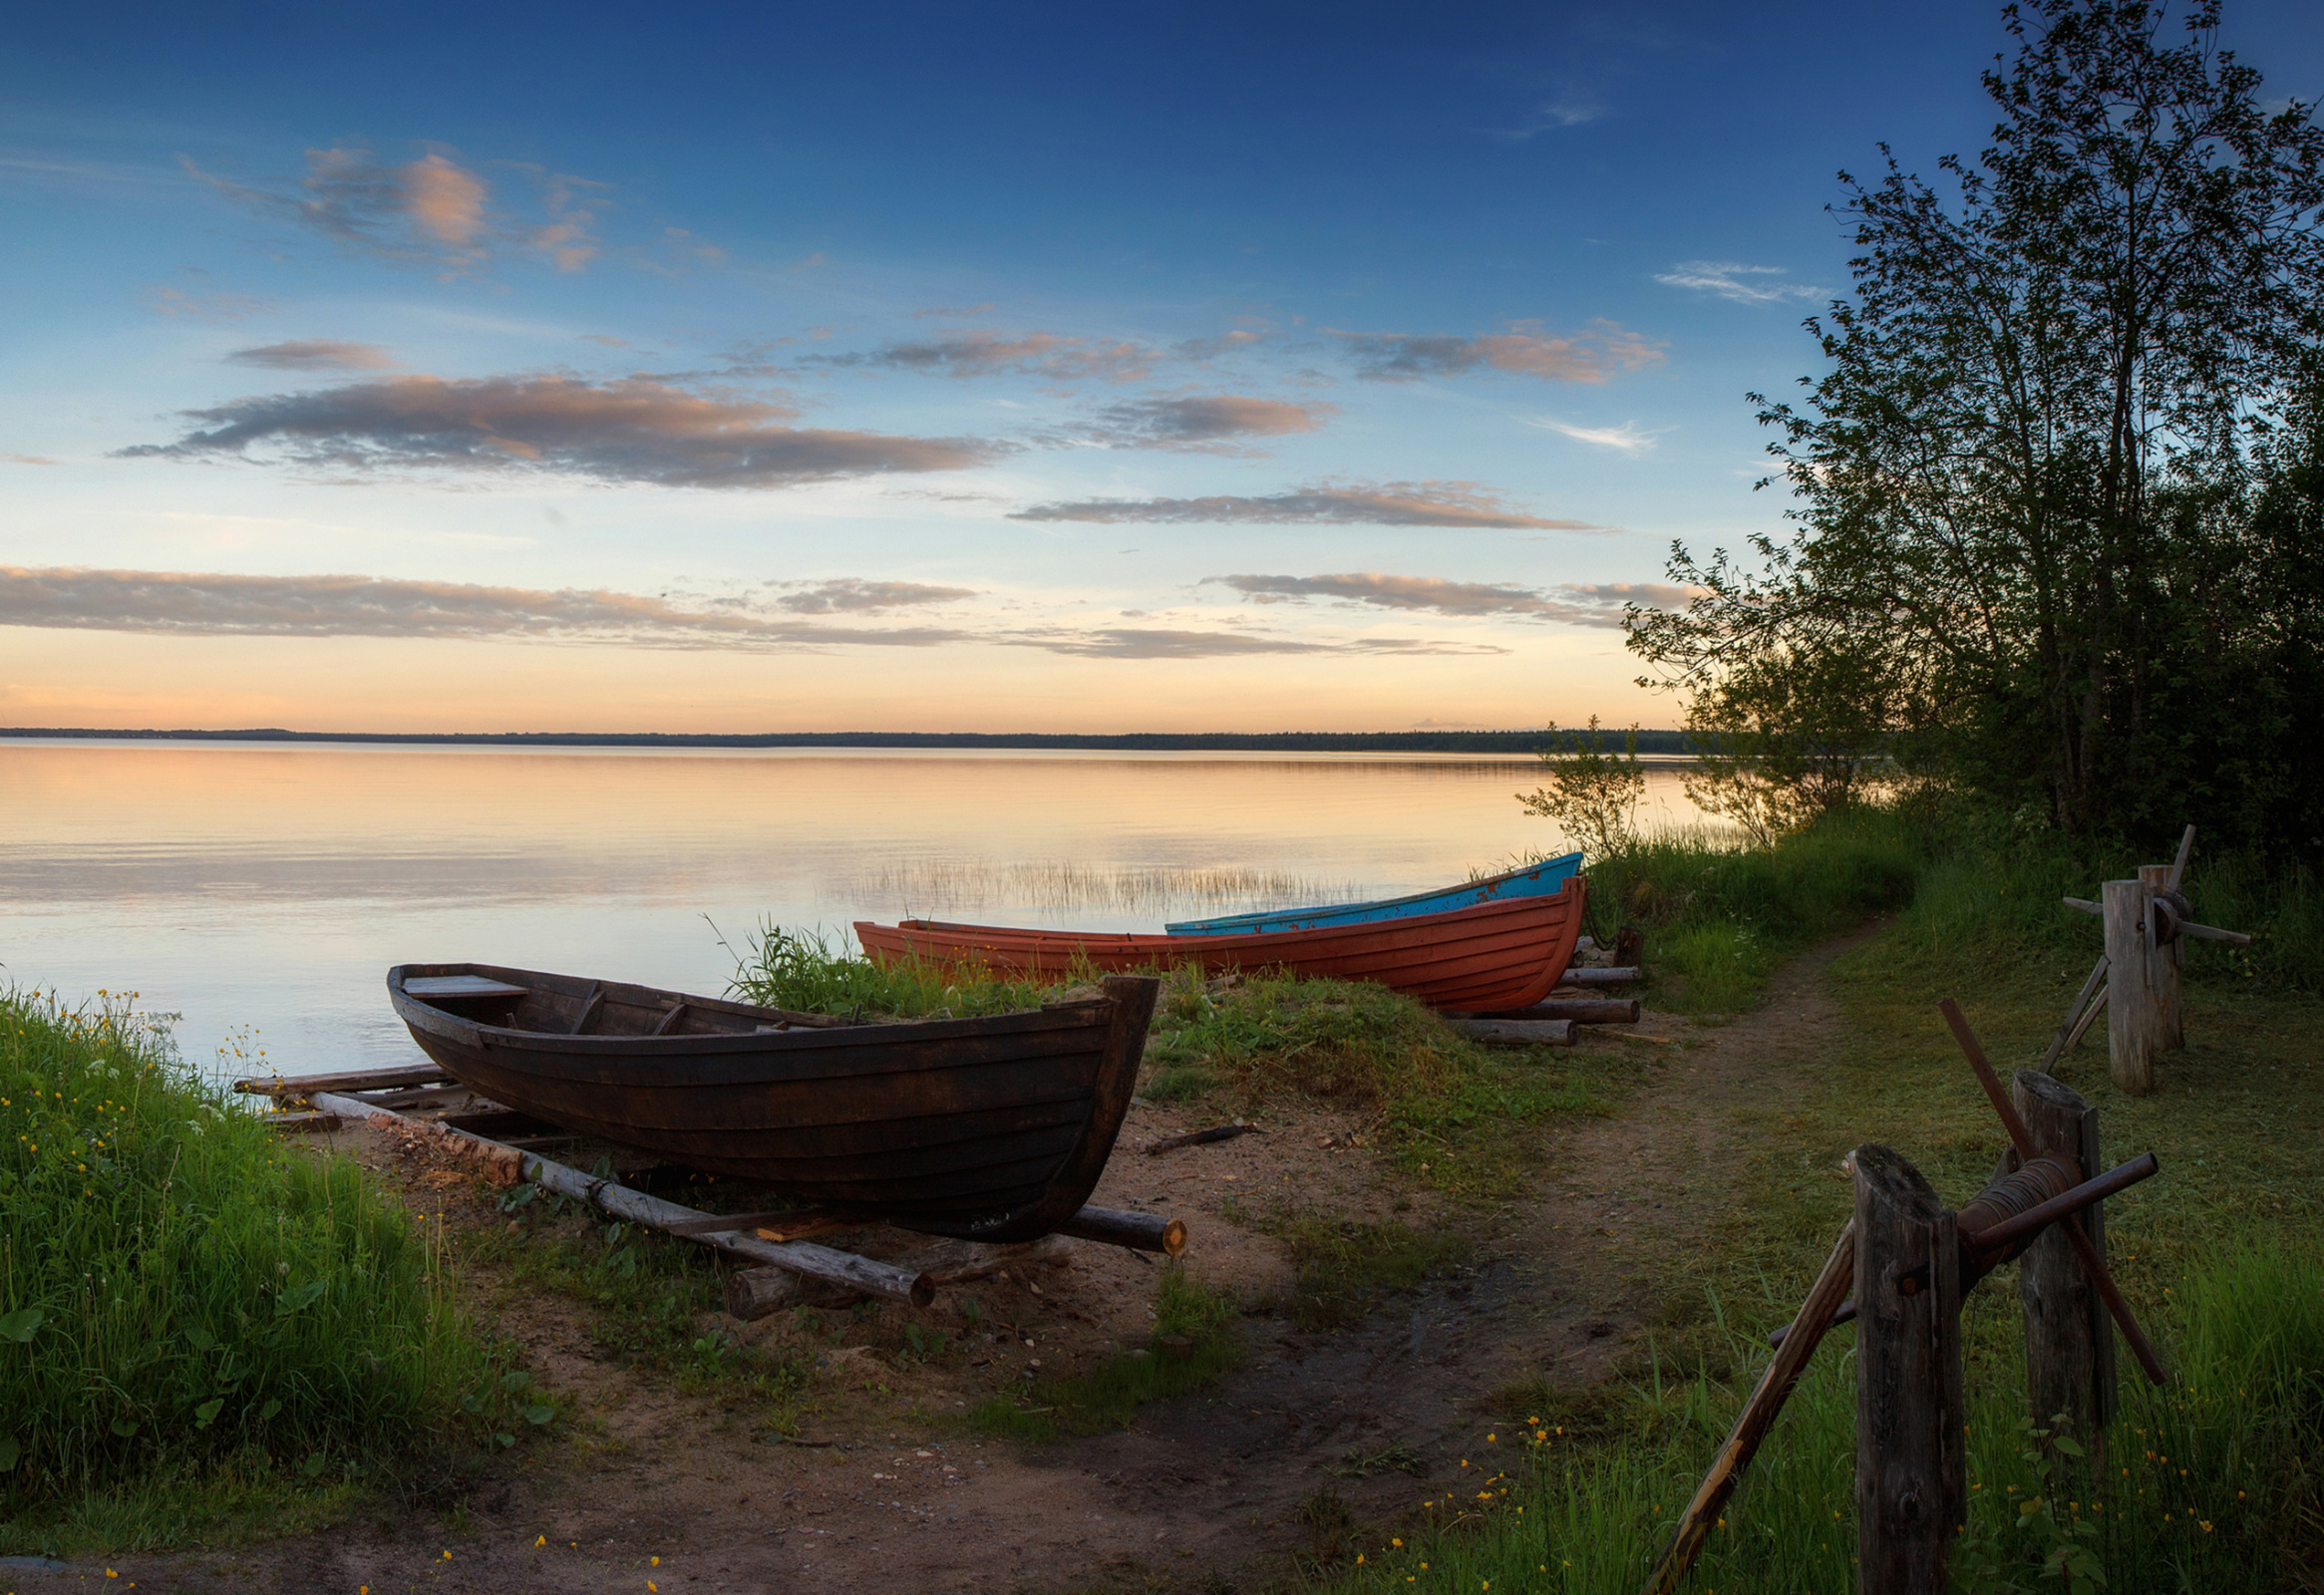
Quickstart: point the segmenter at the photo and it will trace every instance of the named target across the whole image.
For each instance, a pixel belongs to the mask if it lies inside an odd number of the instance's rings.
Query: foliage
[[[739,1001],[794,1012],[888,1018],[977,1017],[1038,1008],[1046,989],[1037,983],[991,977],[990,972],[954,970],[915,959],[882,966],[847,950],[843,938],[835,943],[821,930],[787,929],[770,921],[751,934],[727,991]]]
[[[1856,806],[1819,816],[1765,848],[1742,847],[1731,836],[1675,830],[1640,836],[1624,851],[1596,861],[1590,872],[1590,920],[1602,941],[1618,923],[1645,929],[1649,972],[1657,984],[1656,1005],[1689,1012],[1730,1012],[1750,1006],[1781,959],[1810,941],[1850,929],[1871,914],[1910,902],[1935,837],[1926,815],[1913,803]]]
[[[1901,708],[1894,679],[1873,651],[1850,642],[1814,647],[1782,646],[1752,652],[1718,677],[1697,681],[1690,698],[1686,731],[1700,752],[1682,779],[1688,797],[1702,811],[1735,822],[1761,848],[1811,820],[1865,800],[1889,764],[1886,748]]]
[[[439,1245],[352,1160],[288,1152],[252,1113],[175,1062],[165,1034],[113,999],[72,1011],[28,995],[0,995],[0,1498],[18,1505],[132,1488],[151,1475],[223,1467],[247,1479],[322,1480],[355,1475],[407,1448],[462,1434],[489,1447],[525,1431],[525,1409],[555,1412],[501,1369],[455,1309]]]
[[[1675,549],[1671,576],[1703,590],[1684,612],[1629,612],[1630,644],[1666,682],[1717,705],[1755,673],[1839,652],[1862,655],[1879,690],[1848,709],[1886,715],[1898,752],[2017,807],[2032,802],[2073,834],[2166,826],[2196,789],[2260,836],[2318,847],[2317,799],[2283,783],[2284,772],[2317,767],[2286,710],[2316,684],[2318,488],[2313,417],[2324,284],[2324,135],[2302,102],[2267,111],[2256,74],[2217,47],[2218,0],[2195,0],[2177,23],[2146,0],[2039,0],[2003,12],[2018,54],[1984,79],[2001,121],[1978,162],[1946,157],[1949,198],[1888,156],[1872,181],[1841,175],[1857,244],[1853,296],[1809,323],[1826,367],[1798,408],[1754,395],[1795,499],[1796,536],[1752,540],[1752,564]]]
[[[1536,752],[1545,769],[1546,785],[1530,795],[1517,795],[1525,812],[1552,820],[1594,860],[1621,851],[1636,839],[1635,809],[1645,791],[1645,777],[1638,756],[1638,727],[1629,728],[1621,753],[1609,753],[1596,716],[1592,715],[1584,732],[1560,732],[1551,724],[1552,745]]]

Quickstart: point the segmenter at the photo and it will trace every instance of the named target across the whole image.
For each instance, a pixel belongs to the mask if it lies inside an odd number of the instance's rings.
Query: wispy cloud
[[[820,581],[769,583],[774,587],[787,590],[775,601],[780,608],[793,613],[814,614],[844,612],[877,613],[900,607],[947,603],[976,596],[974,589],[901,581],[839,578]]]
[[[1538,321],[1511,322],[1503,332],[1467,336],[1447,334],[1365,333],[1327,329],[1355,355],[1359,376],[1369,380],[1408,381],[1430,376],[1454,376],[1485,369],[1548,380],[1601,383],[1617,371],[1634,370],[1662,361],[1661,347],[1611,321],[1596,320],[1585,331],[1552,337]]]
[[[1100,499],[1040,504],[1015,512],[1008,518],[1037,521],[1200,523],[1204,522],[1422,525],[1461,528],[1603,530],[1595,523],[1530,515],[1508,506],[1503,500],[1464,480],[1378,483],[1324,483],[1270,495],[1218,495],[1190,498]]]
[[[1310,641],[1246,633],[1127,627],[1102,629],[1041,640],[1028,638],[1019,645],[1041,647],[1051,652],[1077,656],[1135,659],[1180,659],[1315,654],[1366,655],[1472,655],[1504,653],[1508,650],[1495,645],[1414,638],[1376,638],[1334,642]]]
[[[1666,584],[1566,584],[1542,590],[1508,583],[1468,583],[1436,577],[1370,572],[1351,572],[1306,576],[1243,574],[1206,577],[1203,582],[1228,587],[1253,602],[1267,604],[1320,598],[1396,610],[1433,612],[1458,616],[1513,616],[1600,627],[1619,626],[1624,605],[1633,602],[1649,608],[1681,608],[1694,590]]]
[[[351,370],[392,368],[398,364],[387,350],[376,344],[324,339],[288,341],[232,351],[223,358],[228,363],[282,370]]]
[[[1776,303],[1817,300],[1826,296],[1826,290],[1818,286],[1772,280],[1787,275],[1787,268],[1728,261],[1695,260],[1681,263],[1669,272],[1656,274],[1655,280],[1666,285],[1710,293],[1740,303]]]
[[[348,575],[282,576],[0,566],[0,625],[191,635],[301,637],[350,636],[602,642],[685,648],[764,648],[827,645],[929,646],[963,639],[961,632],[934,628],[881,629],[835,628],[723,609],[687,609],[656,597],[599,590],[541,590]]]
[[[199,427],[173,443],[124,449],[122,457],[200,459],[241,456],[262,445],[297,465],[345,470],[455,468],[565,474],[609,481],[697,487],[770,488],[830,478],[951,470],[979,465],[1004,452],[1006,446],[969,439],[918,438],[779,426],[797,412],[774,402],[701,394],[644,377],[595,384],[556,375],[454,380],[420,375],[308,392],[249,398],[184,414]]]
[[[159,313],[169,316],[215,323],[237,322],[274,308],[270,302],[246,295],[202,289],[185,289],[162,284],[149,290],[148,303]]]
[[[995,302],[986,301],[964,306],[934,306],[913,311],[909,314],[916,319],[952,318],[967,319],[983,316],[996,310]]]
[[[1147,376],[1160,355],[1129,340],[1088,339],[1041,331],[1010,335],[970,329],[945,331],[928,338],[896,342],[866,353],[808,357],[800,363],[810,366],[882,368],[962,378],[1029,374],[1054,380],[1098,379],[1123,382]]]
[[[369,149],[342,146],[308,151],[306,173],[296,180],[246,183],[204,170],[180,156],[184,170],[226,197],[322,234],[343,247],[388,258],[430,264],[454,276],[473,269],[501,249],[535,254],[561,273],[582,270],[601,250],[593,229],[604,202],[597,182],[518,162],[511,167],[537,186],[540,208],[533,217],[517,217],[495,206],[492,185],[481,172],[439,150],[403,163],[383,161]]]
[[[1297,403],[1230,395],[1146,399],[1108,407],[1099,412],[1095,424],[1074,435],[1109,447],[1220,452],[1231,449],[1242,440],[1315,432],[1338,408],[1327,403]]]
[[[1127,659],[1195,659],[1287,655],[1474,654],[1505,651],[1492,645],[1421,638],[1294,639],[1236,630],[1046,626],[988,630],[930,626],[864,627],[817,623],[725,602],[689,607],[656,597],[602,590],[543,590],[347,575],[291,576],[0,566],[0,626],[191,636],[279,638],[373,637],[415,640],[481,640],[756,652],[867,648],[923,648],[966,644],[1031,649],[1067,656]]]
[[[1518,418],[1526,425],[1553,432],[1582,443],[1635,456],[1650,452],[1656,447],[1659,435],[1657,431],[1641,429],[1634,423],[1626,422],[1618,426],[1593,428],[1580,426],[1549,417],[1526,416]]]
[[[19,465],[34,466],[55,466],[58,462],[51,458],[18,453],[0,453],[0,462]]]
[[[1537,104],[1517,127],[1499,132],[1495,137],[1512,142],[1523,142],[1546,132],[1577,126],[1597,120],[1606,113],[1606,107],[1595,97],[1574,90]]]

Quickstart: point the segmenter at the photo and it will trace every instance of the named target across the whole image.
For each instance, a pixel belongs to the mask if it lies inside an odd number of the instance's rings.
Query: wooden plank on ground
[[[288,1077],[279,1076],[237,1081],[233,1088],[239,1092],[284,1097],[308,1097],[317,1092],[348,1093],[378,1090],[415,1088],[443,1082],[451,1079],[438,1065],[428,1063],[358,1071]]]

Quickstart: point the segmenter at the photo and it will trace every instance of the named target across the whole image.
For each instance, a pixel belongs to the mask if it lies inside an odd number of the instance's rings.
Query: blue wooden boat
[[[1581,866],[1582,854],[1576,851],[1489,878],[1439,890],[1357,903],[1281,910],[1171,923],[1164,928],[1169,935],[1230,935],[1337,927],[1449,912],[1491,902],[1556,894]]]

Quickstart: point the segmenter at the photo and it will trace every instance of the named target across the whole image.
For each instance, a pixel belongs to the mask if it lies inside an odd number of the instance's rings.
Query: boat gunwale
[[[1532,894],[1551,898],[1563,890],[1563,881],[1581,873],[1583,851],[1576,849],[1494,875],[1445,887],[1345,904],[1296,907],[1177,922],[1182,925],[1195,924],[1236,928],[1198,931],[1165,929],[1163,934],[1188,937],[1211,937],[1239,934],[1283,934],[1289,931],[1340,928],[1334,925],[1287,926],[1281,932],[1252,928],[1266,921],[1312,917],[1328,919],[1343,915],[1387,909],[1454,894],[1486,890],[1516,878],[1571,864],[1555,890]],[[1395,919],[1433,917],[1421,915],[1388,916]],[[1466,907],[1486,906],[1484,901]],[[1486,902],[1508,899],[1488,898]],[[1350,924],[1370,921],[1346,921]]]

